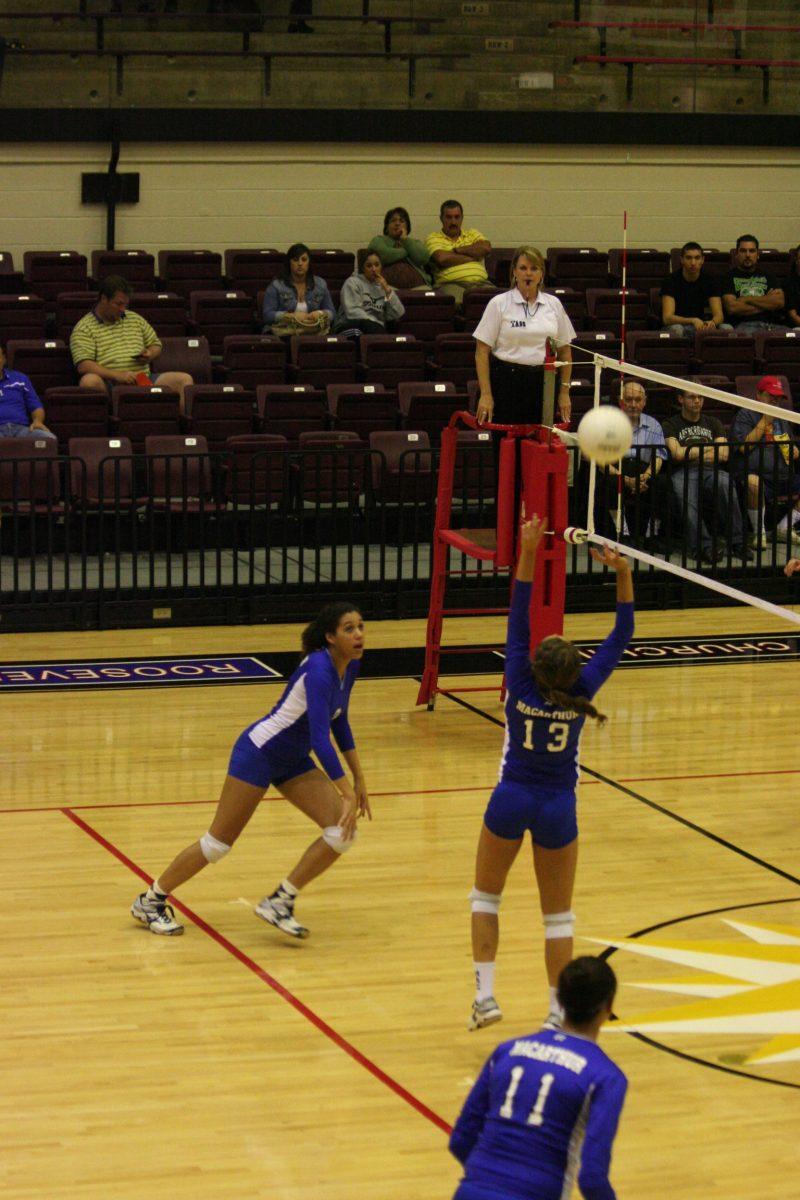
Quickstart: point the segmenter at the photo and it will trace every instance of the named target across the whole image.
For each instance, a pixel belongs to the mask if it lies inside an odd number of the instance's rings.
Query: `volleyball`
[[[578,444],[582,453],[589,459],[600,465],[606,465],[620,459],[631,447],[633,432],[630,420],[621,409],[611,405],[601,405],[588,411],[580,421],[577,431]]]

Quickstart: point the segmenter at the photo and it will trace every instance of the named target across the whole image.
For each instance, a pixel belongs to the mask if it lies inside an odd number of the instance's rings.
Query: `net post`
[[[537,555],[531,598],[530,617],[531,653],[545,637],[562,634],[566,586],[566,544],[562,534],[568,523],[568,451],[559,441],[535,442],[525,440],[521,447],[521,465],[525,513],[542,516],[554,533],[545,537]]]

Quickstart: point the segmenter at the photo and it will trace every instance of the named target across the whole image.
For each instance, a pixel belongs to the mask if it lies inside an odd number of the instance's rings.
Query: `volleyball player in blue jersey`
[[[577,647],[561,637],[545,637],[530,659],[529,611],[535,560],[544,532],[544,521],[536,517],[522,526],[520,554],[508,623],[505,664],[506,702],[506,730],[498,783],[487,806],[478,846],[474,889],[471,893],[473,962],[477,987],[469,1028],[475,1030],[503,1018],[494,994],[494,970],[499,938],[498,912],[507,875],[528,830],[532,835],[534,864],[545,931],[545,962],[550,988],[550,1010],[546,1021],[557,1026],[560,1015],[555,989],[560,972],[573,954],[574,917],[571,906],[577,859],[576,794],[579,740],[586,717],[605,720],[590,701],[615,668],[633,633],[633,583],[629,563],[611,548],[591,549],[593,559],[617,573],[617,607],[615,628],[583,667]]]
[[[180,853],[152,885],[133,902],[131,914],[156,934],[173,935],[184,932],[166,898],[210,863],[215,863],[227,854],[247,824],[270,784],[323,831],[280,885],[254,908],[257,915],[290,936],[305,939],[309,931],[294,917],[294,903],[300,890],[332,865],[354,843],[357,817],[371,814],[365,783],[347,716],[349,699],[364,649],[364,624],[360,613],[347,601],[329,604],[302,634],[303,659],[271,712],[247,728],[235,742],[217,810],[208,832]],[[354,781],[350,785],[330,740],[331,732],[350,769]],[[309,756],[313,751],[322,769]]]
[[[556,1200],[571,1195],[575,1174],[584,1200],[616,1200],[609,1178],[611,1151],[627,1087],[625,1075],[596,1044],[602,1023],[610,1016],[617,983],[613,971],[604,960],[586,955],[566,965],[559,978],[558,997],[564,1014],[562,1030],[547,1029],[499,1044],[486,1063],[457,1120],[450,1141],[450,1150],[466,1169],[453,1200]]]

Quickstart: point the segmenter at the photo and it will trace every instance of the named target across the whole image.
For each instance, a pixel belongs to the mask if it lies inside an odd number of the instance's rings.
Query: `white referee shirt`
[[[544,362],[547,338],[553,338],[557,347],[572,342],[577,335],[559,299],[545,292],[540,292],[535,301],[527,302],[516,288],[491,298],[473,335],[475,339],[488,345],[495,356],[504,361],[538,366]]]

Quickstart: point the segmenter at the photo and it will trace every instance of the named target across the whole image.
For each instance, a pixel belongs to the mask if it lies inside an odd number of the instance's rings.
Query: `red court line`
[[[451,1126],[337,1032],[297,997],[216,929],[181,902],[172,898],[173,905],[202,931],[289,1004],[325,1036],[409,1105],[447,1135],[453,1131]],[[63,814],[147,884],[151,883],[151,878],[122,851],[81,818],[68,808],[60,808]]]

